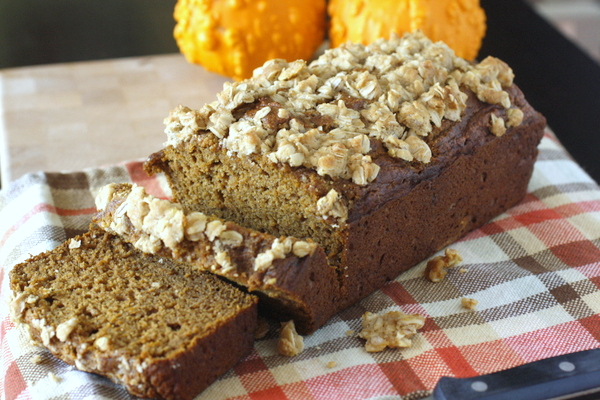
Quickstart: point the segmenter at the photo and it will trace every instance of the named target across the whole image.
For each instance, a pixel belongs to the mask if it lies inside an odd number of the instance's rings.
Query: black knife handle
[[[433,393],[433,399],[438,400],[545,400],[587,391],[600,387],[600,349],[594,349],[585,351],[554,357],[526,364],[510,369],[486,375],[469,378],[456,378],[442,377]]]

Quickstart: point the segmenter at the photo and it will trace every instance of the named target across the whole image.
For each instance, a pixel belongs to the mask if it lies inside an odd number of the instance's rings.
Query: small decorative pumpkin
[[[291,61],[298,59],[310,59],[324,40],[326,20],[326,5],[324,0],[178,0],[175,9],[174,16],[177,23],[173,34],[181,52],[189,62],[200,64],[208,70],[239,80],[252,76],[252,71],[270,59],[281,58]]]
[[[330,0],[328,10],[331,20],[329,34],[332,47],[336,47],[343,43],[348,41],[360,43],[367,45],[379,38],[389,38],[393,32],[399,35],[419,29],[433,41],[443,41],[454,50],[457,56],[470,60],[476,59],[486,28],[484,10],[480,7],[479,0]]]

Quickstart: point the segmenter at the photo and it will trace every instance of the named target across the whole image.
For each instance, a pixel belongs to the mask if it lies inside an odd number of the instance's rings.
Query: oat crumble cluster
[[[48,346],[51,340],[55,337],[61,342],[65,342],[78,323],[77,318],[73,317],[59,324],[55,327],[47,322],[45,318],[35,318],[30,321],[31,327],[40,331],[40,337],[43,345]],[[23,315],[25,311],[29,306],[33,306],[39,300],[39,296],[33,294],[29,294],[24,291],[13,296],[10,301],[10,315],[13,322],[18,323],[26,323],[23,319]],[[30,329],[29,325],[24,325],[26,329]]]
[[[345,222],[348,215],[348,211],[346,205],[343,203],[341,194],[336,191],[335,189],[331,189],[328,193],[317,201],[317,213],[324,217],[333,217],[341,222]]]
[[[475,299],[469,298],[462,298],[461,301],[461,305],[465,308],[471,310],[475,310],[478,303],[479,302]]]
[[[443,256],[438,256],[434,257],[428,261],[425,271],[425,275],[430,281],[435,282],[439,282],[443,280],[447,273],[447,269],[453,267],[462,262],[462,258],[457,250],[453,249],[447,248]]]
[[[22,322],[22,315],[26,308],[28,304],[33,304],[40,298],[36,295],[28,294],[24,292],[18,294],[12,293],[11,298],[9,302],[11,319],[15,322]]]
[[[359,185],[366,185],[377,177],[379,169],[369,156],[371,139],[380,140],[391,156],[409,161],[431,162],[431,150],[424,139],[446,119],[457,122],[466,106],[467,94],[460,89],[464,86],[474,92],[481,101],[500,105],[507,110],[508,123],[492,120],[489,127],[498,137],[510,126],[520,125],[523,115],[520,110],[513,108],[505,88],[511,86],[514,76],[510,67],[496,58],[488,57],[476,65],[455,56],[453,51],[442,42],[432,43],[420,31],[400,37],[394,36],[389,40],[380,39],[370,45],[348,44],[329,50],[308,65],[302,59],[289,63],[280,59],[271,60],[255,70],[252,78],[240,82],[226,83],[217,100],[196,111],[180,105],[165,120],[167,139],[166,145],[174,145],[206,130],[217,136],[228,151],[241,156],[261,153],[274,163],[286,163],[293,167],[302,166],[316,170],[319,175],[349,179]],[[246,113],[239,117],[237,111],[248,105],[263,100],[268,104],[253,113]],[[327,122],[316,125],[306,122],[306,115]],[[279,121],[275,125],[268,120]]]
[[[279,354],[290,357],[295,356],[299,354],[303,351],[304,347],[303,337],[296,332],[294,321],[290,320],[281,324],[281,328],[280,335],[279,339],[277,343],[277,347]]]
[[[378,352],[383,350],[387,347],[410,347],[412,344],[411,338],[424,326],[425,320],[423,316],[416,314],[412,315],[403,313],[399,311],[391,311],[381,315],[368,312],[362,315],[363,323],[363,328],[359,335],[362,338],[367,340],[365,346],[366,352]]]
[[[185,213],[179,204],[148,195],[142,186],[132,185],[131,190],[109,221],[100,220],[99,224],[102,228],[120,235],[129,235],[134,232],[140,236],[132,245],[145,253],[156,254],[164,245],[176,253],[178,244],[185,240],[195,242],[206,239],[212,244],[215,255],[214,259],[219,266],[220,272],[224,273],[235,270],[236,266],[229,255],[228,249],[243,246],[244,236],[237,231],[228,229],[226,223],[218,219],[210,217],[200,212]],[[275,239],[269,248],[255,256],[254,269],[258,271],[268,269],[276,259],[283,259],[290,255],[302,258],[313,253],[317,245],[313,243],[286,237]],[[98,210],[104,210],[116,194],[116,184],[109,184],[101,189],[96,198],[96,206]]]

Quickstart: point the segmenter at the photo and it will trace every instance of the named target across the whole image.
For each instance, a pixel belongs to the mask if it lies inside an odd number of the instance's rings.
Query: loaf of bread
[[[228,284],[211,274],[195,271],[187,264],[143,253],[117,236],[94,227],[88,233],[70,240],[53,250],[34,257],[14,267],[10,273],[11,285],[15,297],[11,303],[13,319],[27,327],[33,339],[47,348],[57,357],[81,370],[103,375],[124,386],[132,394],[140,397],[187,400],[194,397],[252,350],[257,318],[257,299]]]
[[[249,229],[199,212],[184,212],[179,204],[148,195],[142,187],[128,184],[110,184],[101,189],[96,198],[98,212],[93,221],[104,229],[120,236],[141,251],[184,262],[201,271],[209,271],[251,291],[259,296],[262,309],[278,319],[285,321],[293,319],[300,332],[307,333],[326,322],[337,310],[333,296],[336,292],[336,271],[329,266],[324,251],[311,240],[300,240],[290,237],[277,237]]]
[[[196,111],[179,105],[165,121],[168,138],[164,149],[150,156],[144,167],[150,173],[165,173],[175,199],[187,213],[194,211],[216,216],[269,235],[311,239],[325,250],[328,263],[313,278],[335,269],[331,298],[334,306],[313,310],[314,314],[328,316],[358,301],[412,266],[521,201],[525,195],[546,120],[529,105],[513,81],[513,71],[503,62],[491,56],[475,64],[457,57],[444,43],[433,43],[419,32],[376,42],[370,45],[349,44],[327,51],[314,62],[274,60],[257,69],[251,79],[225,85],[217,100]],[[307,289],[305,277],[281,274],[276,279],[292,281],[298,294]],[[322,318],[308,325],[312,330],[324,322]]]

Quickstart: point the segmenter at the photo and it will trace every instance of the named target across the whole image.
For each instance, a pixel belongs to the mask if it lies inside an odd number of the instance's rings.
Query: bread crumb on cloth
[[[295,356],[299,354],[303,351],[304,347],[303,337],[296,332],[294,321],[292,320],[287,322],[281,323],[280,337],[277,344],[278,353],[285,356],[291,357]]]
[[[447,269],[455,266],[463,261],[460,255],[457,250],[453,249],[447,248],[443,256],[438,256],[434,257],[428,261],[425,271],[425,275],[430,281],[435,282],[439,282],[443,280],[447,273]]]
[[[47,375],[51,380],[57,383],[61,382],[61,378],[54,373],[50,371]]]
[[[478,303],[478,301],[474,299],[468,298],[462,298],[461,301],[461,305],[465,308],[471,310],[475,310]]]
[[[367,312],[362,316],[363,322],[363,328],[358,337],[368,340],[365,345],[366,352],[379,352],[388,347],[392,348],[397,347],[409,347],[413,344],[411,338],[416,334],[418,330],[424,326],[425,320],[423,316],[416,314],[405,314],[399,311],[391,311],[382,315]]]
[[[41,364],[43,362],[42,357],[38,354],[34,354],[30,359],[30,361],[34,364]]]

